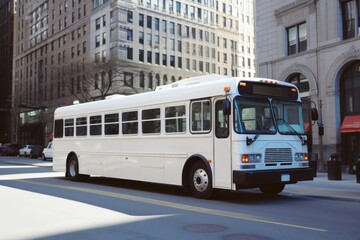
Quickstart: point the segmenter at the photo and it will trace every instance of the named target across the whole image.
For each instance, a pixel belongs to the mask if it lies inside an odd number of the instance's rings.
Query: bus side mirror
[[[318,119],[318,112],[316,108],[311,108],[311,118],[313,121],[317,121]]]
[[[229,99],[225,99],[223,107],[223,111],[224,115],[230,115],[231,113],[231,103]]]

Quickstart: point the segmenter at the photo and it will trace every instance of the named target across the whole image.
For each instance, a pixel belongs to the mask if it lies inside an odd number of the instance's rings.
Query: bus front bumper
[[[297,169],[287,169],[275,170],[253,171],[233,171],[233,183],[235,183],[238,188],[246,188],[257,187],[263,185],[270,184],[283,183],[288,184],[295,183],[301,181],[313,180],[313,169],[309,168],[299,168]]]

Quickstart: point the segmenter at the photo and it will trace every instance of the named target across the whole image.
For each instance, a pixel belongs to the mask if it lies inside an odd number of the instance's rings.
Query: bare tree
[[[139,88],[134,87],[134,81],[139,75],[142,70],[139,65],[117,59],[111,59],[107,61],[99,61],[79,63],[72,63],[60,67],[62,72],[63,80],[63,84],[70,94],[76,97],[81,102],[88,102],[97,99],[105,99],[107,95],[119,94],[123,94],[127,95],[139,92]]]

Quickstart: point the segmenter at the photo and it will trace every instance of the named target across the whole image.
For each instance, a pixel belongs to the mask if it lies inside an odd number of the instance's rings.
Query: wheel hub
[[[208,186],[209,181],[208,176],[205,170],[201,169],[197,169],[199,170],[196,170],[193,177],[194,187],[195,187],[197,191],[202,192],[206,190]]]

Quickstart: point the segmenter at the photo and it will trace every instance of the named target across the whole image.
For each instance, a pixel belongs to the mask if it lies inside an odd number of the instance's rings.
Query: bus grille
[[[292,162],[292,153],[291,148],[267,148],[265,151],[265,162]]]

